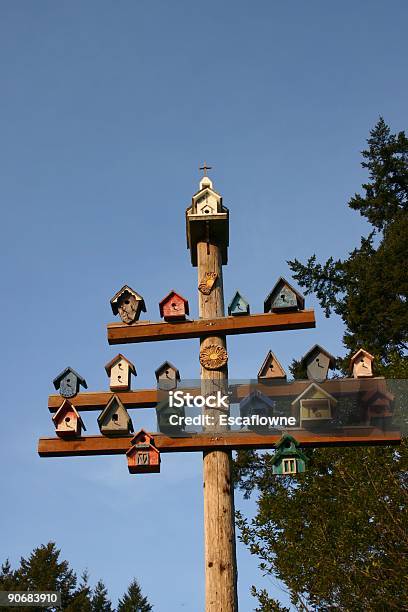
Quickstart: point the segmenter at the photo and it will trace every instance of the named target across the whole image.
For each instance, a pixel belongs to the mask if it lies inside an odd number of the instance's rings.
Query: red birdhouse
[[[142,429],[135,435],[131,441],[132,445],[127,452],[128,469],[131,474],[144,473],[160,473],[160,452],[154,445],[153,437]]]
[[[160,314],[166,321],[170,321],[185,320],[187,315],[189,314],[189,308],[188,301],[178,293],[172,290],[167,296],[163,298],[159,304]]]
[[[56,433],[59,437],[64,439],[68,438],[81,437],[82,430],[87,430],[79,414],[73,405],[66,399],[52,418],[55,428]]]

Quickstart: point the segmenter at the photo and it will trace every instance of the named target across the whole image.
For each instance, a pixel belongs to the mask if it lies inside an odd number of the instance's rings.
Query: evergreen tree
[[[102,580],[99,580],[97,583],[93,592],[92,598],[91,611],[94,612],[113,612],[111,602],[108,598],[107,590]]]
[[[92,612],[92,591],[89,585],[89,575],[86,569],[81,576],[81,581],[70,603],[66,608],[67,612]]]
[[[146,597],[142,595],[141,589],[139,585],[134,578],[130,584],[126,592],[121,599],[119,599],[118,605],[117,612],[151,612],[153,609],[149,603]]]

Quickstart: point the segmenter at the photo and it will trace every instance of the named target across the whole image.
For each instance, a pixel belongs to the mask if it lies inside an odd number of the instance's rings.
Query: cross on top
[[[204,176],[207,176],[207,170],[209,170],[213,168],[211,167],[206,165],[206,163],[205,161],[203,166],[198,169],[201,170],[204,172]]]

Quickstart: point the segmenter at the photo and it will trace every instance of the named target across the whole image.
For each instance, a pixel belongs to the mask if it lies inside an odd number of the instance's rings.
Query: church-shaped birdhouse
[[[334,412],[337,402],[335,398],[321,387],[315,383],[311,383],[292,403],[292,410],[293,414],[298,420],[301,427],[307,427],[326,426],[334,417]]]
[[[112,311],[114,315],[119,315],[122,321],[127,324],[131,324],[139,320],[141,312],[146,312],[146,306],[143,297],[127,285],[125,285],[116,293],[110,301]]]
[[[84,378],[81,376],[74,370],[70,367],[66,367],[53,381],[53,384],[56,390],[59,390],[60,395],[66,398],[71,398],[75,396],[79,391],[81,384],[86,390],[87,384]]]
[[[110,389],[113,391],[128,391],[131,387],[131,375],[137,376],[134,364],[121,354],[119,354],[104,366],[110,381]]]
[[[241,295],[239,291],[236,291],[228,307],[228,314],[231,316],[247,315],[250,314],[250,309],[249,302]]]
[[[281,381],[286,380],[286,373],[284,369],[280,363],[275,355],[269,350],[263,363],[258,373],[258,380],[261,382],[268,382]]]
[[[178,321],[183,321],[189,313],[189,305],[187,300],[182,296],[173,290],[172,290],[163,298],[159,304],[160,316],[164,318],[164,320],[169,322]]]
[[[272,460],[272,469],[274,474],[279,475],[294,475],[300,473],[304,473],[306,469],[307,458],[304,453],[300,450],[298,441],[289,434],[284,434],[280,440],[276,444],[276,451]]]
[[[180,382],[180,375],[179,371],[173,364],[168,361],[165,361],[155,370],[155,374],[157,382],[157,387],[161,390],[168,391],[176,388],[179,380]]]
[[[335,358],[323,348],[319,345],[316,344],[307,352],[301,360],[301,363],[306,367],[307,375],[307,379],[321,382],[327,379],[329,369],[334,369],[336,364]]]
[[[108,436],[119,436],[126,435],[134,431],[132,421],[126,409],[120,400],[117,395],[113,395],[108,402],[106,406],[97,418],[99,428],[102,434]]]
[[[264,302],[264,313],[272,312],[289,311],[304,310],[304,297],[282,277],[280,277],[267,297]]]
[[[373,377],[372,366],[374,360],[374,356],[364,349],[360,348],[351,358],[350,363],[350,370],[354,378],[358,378]]]
[[[154,444],[154,438],[142,429],[131,439],[131,446],[126,454],[127,458],[129,472],[132,474],[143,473],[160,473],[160,453]]]
[[[248,418],[252,421],[245,426],[251,430],[268,429],[269,425],[267,418],[274,415],[273,414],[275,406],[275,402],[258,390],[256,389],[241,401],[239,406],[240,410],[240,416],[244,418]]]
[[[227,264],[228,256],[229,228],[229,210],[223,205],[221,195],[214,190],[212,180],[207,176],[203,176],[201,180],[198,192],[193,195],[191,205],[186,211],[186,222],[187,246],[190,251],[192,265],[196,267],[198,262],[197,255],[197,247],[198,243],[203,243],[204,247],[206,242],[208,247],[212,244],[220,245],[222,264]],[[205,167],[204,170],[210,169]]]
[[[67,439],[79,437],[81,436],[82,430],[87,430],[79,414],[73,405],[66,399],[65,399],[60,407],[52,418],[57,436],[63,439]]]

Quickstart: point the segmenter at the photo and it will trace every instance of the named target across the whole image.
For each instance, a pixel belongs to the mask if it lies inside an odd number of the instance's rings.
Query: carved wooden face
[[[137,318],[138,310],[138,306],[136,297],[126,292],[118,300],[118,312],[120,317],[122,321],[128,324],[134,322]]]

